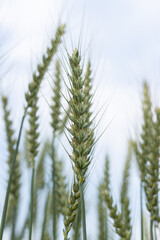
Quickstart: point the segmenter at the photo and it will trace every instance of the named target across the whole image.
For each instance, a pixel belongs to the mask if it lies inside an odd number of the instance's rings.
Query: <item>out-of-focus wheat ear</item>
[[[140,214],[141,230],[141,240],[145,239],[144,238],[144,231],[143,210],[143,186],[145,178],[145,168],[143,168],[141,162],[142,160],[140,152],[138,148],[138,146],[137,142],[133,141],[135,142],[132,142],[134,154],[135,154],[136,160],[138,164],[140,171]],[[143,166],[145,167],[144,164]]]
[[[66,204],[67,194],[66,187],[65,178],[63,175],[63,168],[62,161],[60,161],[57,157],[57,155],[54,148],[54,170],[53,181],[53,185],[52,202],[51,209],[50,213],[52,213],[53,225],[53,234],[54,239],[57,239],[57,226],[59,215],[61,214],[64,216],[66,212]]]
[[[154,146],[154,125],[153,120],[152,105],[150,97],[150,93],[148,84],[144,81],[143,88],[143,99],[142,103],[143,115],[143,121],[141,137],[141,142],[140,142],[138,147],[136,147],[136,155],[139,162],[139,165],[141,173],[141,182],[142,180],[141,188],[143,184],[147,200],[146,203],[147,208],[150,213],[150,224],[151,228],[150,235],[151,233],[151,238],[153,238],[152,229],[152,225],[153,220],[152,217],[158,215],[152,213],[152,207],[153,201],[152,203],[153,194],[156,190],[154,178],[154,164],[155,158],[153,150]],[[156,204],[155,201],[154,204]]]
[[[34,209],[33,211],[34,204],[34,200],[35,196],[34,195],[35,193],[34,188],[35,170],[35,161],[38,154],[38,145],[39,147],[38,139],[39,135],[38,130],[39,123],[38,125],[38,114],[37,116],[38,108],[38,97],[39,96],[35,95],[29,112],[28,111],[29,117],[29,128],[30,128],[28,132],[29,150],[31,159],[32,172],[31,187],[31,207],[30,211],[31,211],[30,219],[29,236],[29,240],[31,240],[32,236],[32,227],[33,217]]]
[[[143,182],[145,182],[147,171],[146,173],[147,169],[146,167],[150,157],[151,149],[151,139],[153,134],[153,130],[152,109],[152,105],[150,97],[149,87],[147,83],[145,82],[144,81],[143,88],[143,98],[142,102],[143,116],[143,122],[142,129],[140,146],[140,150],[136,149],[138,150],[136,153],[139,161],[139,165],[141,173],[141,178]]]
[[[12,157],[12,162],[11,160],[12,164],[11,171],[9,177],[8,186],[7,184],[7,189],[5,197],[5,201],[4,203],[2,216],[0,228],[0,240],[2,240],[3,234],[6,218],[7,211],[9,199],[10,190],[13,176],[15,168],[17,156],[19,150],[19,146],[21,138],[24,122],[27,114],[27,109],[25,108],[23,116],[21,120],[18,136],[16,144],[14,153]]]
[[[103,184],[100,184],[98,188],[98,223],[99,225],[98,240],[108,240],[108,233],[107,229],[108,231],[107,222],[107,208],[108,207],[104,206],[104,200],[103,196],[104,186]]]
[[[35,169],[35,159],[38,153],[38,149],[39,145],[38,140],[39,135],[38,130],[39,125],[38,122],[38,114],[37,116],[38,108],[38,98],[36,95],[32,104],[32,106],[28,114],[29,114],[29,128],[28,135],[29,149],[31,160],[31,165],[32,169]]]
[[[11,239],[14,240],[15,236],[15,231],[17,216],[17,209],[19,201],[19,197],[20,179],[21,175],[20,168],[20,153],[17,157],[15,164],[15,169],[14,174],[12,180],[10,191],[8,214],[7,219],[7,224],[12,223],[12,234]],[[15,145],[16,141],[17,140],[13,139],[14,131],[12,126],[13,124],[11,119],[10,121],[10,110],[6,109],[8,108],[8,99],[4,96],[3,95],[2,99],[4,111],[5,128],[6,128],[7,137],[8,153],[9,153],[8,160],[9,174],[10,176],[12,165],[13,155],[15,151]]]
[[[109,176],[109,164],[108,157],[106,158],[105,171],[104,184],[105,190],[103,191],[104,199],[110,212],[110,217],[113,219],[114,223],[115,230],[117,234],[122,238],[120,239],[130,240],[131,238],[131,232],[127,229],[126,225],[126,221],[123,220],[123,217],[121,213],[117,211],[117,206],[115,203],[113,206],[113,199],[111,193],[109,183],[110,185]]]
[[[48,141],[46,141],[43,146],[42,149],[41,153],[39,157],[37,167],[36,166],[35,183],[34,197],[34,201],[33,218],[33,222],[36,223],[36,219],[38,210],[37,208],[38,206],[37,202],[38,204],[39,194],[39,190],[40,190],[44,189],[45,185],[45,160],[46,154],[47,154],[50,147],[50,145]]]
[[[145,159],[146,173],[145,179],[144,182],[144,188],[146,195],[147,199],[146,204],[147,208],[150,213],[150,238],[153,239],[153,221],[159,221],[159,208],[157,208],[158,204],[158,180],[157,176],[159,175],[157,168],[158,165],[159,167],[159,162],[157,165],[157,159],[159,159],[159,147],[157,147],[157,130],[157,126],[153,121],[152,105],[151,103],[149,91],[149,87],[145,82],[144,85],[144,91],[143,112],[143,119],[144,117],[143,131],[141,136],[143,141],[140,145],[142,158]]]
[[[52,239],[48,231],[47,233],[46,231],[45,238],[43,239],[47,240],[51,240]]]
[[[10,198],[12,199],[10,202],[11,206],[10,204],[9,208],[12,208],[12,214],[13,212],[12,219],[12,230],[11,239],[14,240],[15,238],[15,234],[17,219],[17,213],[19,201],[20,185],[21,172],[20,167],[20,152],[17,156],[15,167],[15,169],[12,181],[10,194],[14,197]]]
[[[8,152],[9,154],[8,161],[9,169],[11,168],[12,164],[12,157],[14,153],[16,140],[15,141],[14,135],[13,124],[11,119],[10,118],[10,110],[8,110],[8,101],[7,97],[3,96],[2,99],[4,112],[4,116],[5,126],[7,137]]]
[[[145,182],[147,173],[147,165],[150,160],[151,149],[152,147],[153,128],[153,123],[152,116],[153,118],[152,109],[152,105],[150,97],[149,87],[147,83],[145,82],[144,81],[143,90],[143,99],[142,103],[143,113],[143,122],[141,138],[140,147],[141,151],[140,152],[140,161],[141,169],[143,169],[144,175],[141,180]]]
[[[151,240],[154,239],[154,227],[155,223],[160,223],[159,207],[159,165],[160,149],[159,151],[160,143],[160,109],[156,108],[155,110],[156,114],[156,120],[153,124],[153,130],[152,137],[150,143],[151,147],[151,151],[149,156],[149,160],[147,166],[147,174],[145,182],[145,190],[147,198],[147,208],[150,213],[150,236]]]
[[[38,93],[40,86],[45,74],[46,73],[51,62],[53,58],[53,57],[57,51],[58,47],[61,42],[61,39],[64,33],[65,27],[65,25],[62,25],[58,26],[55,36],[56,37],[52,40],[51,41],[51,45],[50,49],[48,46],[46,53],[45,55],[44,53],[42,60],[42,64],[38,64],[37,69],[37,70],[33,75],[33,79],[31,83],[29,85],[29,89],[27,93],[25,95],[27,103],[27,108],[31,106],[33,100]]]
[[[148,207],[151,213],[151,216],[152,220],[158,223],[160,222],[159,207],[159,168],[160,148],[160,108],[156,108],[155,111],[156,115],[156,119],[153,125],[154,131],[152,143],[152,150],[150,160],[149,166],[148,164],[147,168],[148,176],[146,182],[147,180],[147,184],[148,188],[150,187],[148,195],[151,197],[151,200],[147,207]],[[148,191],[148,190],[149,189],[145,190]]]
[[[37,165],[36,170],[35,185],[37,190],[42,189],[44,188],[45,184],[45,159],[46,155],[48,152],[49,151],[50,145],[48,141],[46,141],[43,145],[38,161]]]
[[[59,130],[60,124],[60,118],[61,110],[60,112],[61,102],[61,74],[60,63],[57,59],[56,64],[56,68],[55,79],[53,87],[53,93],[51,109],[52,110],[51,114],[52,120],[51,124],[54,134]]]
[[[24,156],[28,169],[30,169],[32,164],[31,161],[31,160],[30,145],[28,137],[28,131],[26,131],[25,134],[24,149]]]
[[[129,179],[128,181],[129,176],[129,172],[130,168],[132,155],[133,151],[133,146],[132,141],[129,141],[128,147],[128,151],[127,155],[124,169],[123,174],[121,189],[121,206],[123,218],[125,219],[127,226],[127,228],[130,232],[131,228],[131,222],[130,213],[129,204],[128,191]]]
[[[57,59],[56,64],[56,68],[55,79],[53,87],[53,93],[51,109],[52,110],[51,115],[51,124],[53,131],[52,151],[52,175],[53,189],[52,191],[53,195],[52,200],[53,206],[52,210],[53,218],[53,239],[56,240],[57,238],[57,212],[56,203],[57,199],[56,192],[56,185],[55,181],[56,177],[56,165],[55,160],[56,156],[55,151],[55,138],[56,134],[59,130],[60,126],[60,118],[61,110],[60,112],[61,102],[61,74],[60,63]]]
[[[63,174],[63,165],[61,160],[56,159],[55,166],[55,180],[54,184],[56,185],[56,203],[57,215],[58,217],[60,213],[61,214],[64,216],[66,212],[66,200],[68,195],[67,193],[67,189],[66,178]]]

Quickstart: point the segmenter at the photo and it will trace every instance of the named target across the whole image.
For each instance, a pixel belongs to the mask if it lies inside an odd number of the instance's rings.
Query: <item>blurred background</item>
[[[119,195],[119,187],[121,182],[123,166],[127,150],[127,143],[130,138],[136,138],[139,134],[142,121],[141,105],[142,95],[142,83],[144,79],[148,81],[151,89],[151,96],[154,106],[158,106],[160,99],[160,12],[160,2],[157,0],[101,0],[97,1],[93,0],[56,0],[0,0],[0,80],[0,93],[9,96],[9,105],[12,111],[12,115],[15,129],[18,131],[18,125],[21,119],[25,102],[24,95],[29,82],[32,78],[32,74],[41,58],[52,37],[59,22],[66,23],[66,33],[58,53],[58,57],[63,57],[64,75],[67,64],[65,59],[66,47],[70,55],[75,47],[80,48],[83,58],[86,62],[90,58],[92,65],[95,95],[93,99],[93,110],[96,116],[97,112],[96,122],[100,121],[97,128],[97,138],[106,129],[96,145],[92,167],[88,179],[86,194],[87,201],[86,205],[87,211],[87,228],[89,239],[96,239],[97,229],[96,211],[97,199],[97,187],[103,176],[104,161],[107,153],[111,162],[111,183],[113,186],[113,194],[114,198],[118,203]],[[49,105],[51,94],[50,87],[52,80],[48,74],[44,83],[41,88],[40,107],[41,124],[40,127],[42,140],[46,138],[46,131],[50,135],[50,126]],[[5,134],[2,111],[0,111],[0,129],[1,133],[0,156],[1,160],[0,179],[0,183],[2,194],[0,205],[3,205],[6,183],[7,179],[6,175],[7,169],[6,163],[7,153],[5,139]],[[137,222],[138,216],[139,174],[135,163],[133,163],[131,179],[135,183],[131,186],[132,198],[132,203],[136,210],[133,214],[133,223],[135,227],[133,230],[134,239],[139,239],[139,231]],[[68,181],[72,183],[70,162],[61,143],[59,143],[59,155],[64,159]],[[67,148],[69,146],[64,135],[61,139]],[[25,183],[27,175],[22,177],[22,182]],[[54,68],[49,70],[54,73]],[[23,197],[27,200],[27,194]],[[102,107],[102,111],[98,112]]]

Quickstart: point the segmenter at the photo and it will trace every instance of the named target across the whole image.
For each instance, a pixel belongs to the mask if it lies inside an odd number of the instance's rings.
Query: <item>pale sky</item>
[[[58,21],[65,22],[67,26],[64,40],[71,54],[73,48],[78,46],[79,39],[81,38],[81,51],[87,58],[90,57],[93,65],[93,70],[95,77],[94,84],[94,89],[98,86],[94,101],[96,111],[108,101],[109,105],[98,127],[99,133],[110,123],[109,127],[100,140],[95,153],[95,162],[88,185],[88,189],[91,188],[88,198],[88,202],[91,197],[96,197],[96,189],[101,178],[105,154],[109,153],[110,157],[112,161],[111,168],[113,183],[115,187],[114,195],[115,199],[119,197],[116,191],[119,185],[121,174],[122,164],[126,155],[127,141],[131,135],[135,135],[136,128],[140,126],[141,118],[141,112],[140,105],[142,89],[142,82],[144,78],[150,83],[153,102],[156,106],[159,100],[160,82],[160,0],[82,0],[84,1],[70,0],[0,0],[0,22],[1,36],[5,38],[5,42],[0,42],[0,48],[3,52],[14,47],[9,53],[5,63],[4,69],[9,71],[5,77],[2,75],[0,84],[1,92],[10,96],[10,104],[14,111],[15,122],[21,118],[21,114],[24,101],[24,93],[31,78],[31,74],[42,55],[50,39],[54,34]],[[89,228],[87,232],[91,232],[91,226],[96,225],[96,219],[87,216]],[[44,85],[42,92],[46,97],[49,92]],[[90,216],[94,215],[92,211],[90,206],[88,210]],[[90,236],[94,239],[95,230],[93,230]],[[135,182],[138,182],[137,178],[133,177]],[[138,240],[139,236],[135,235],[135,239]],[[41,101],[45,101],[42,96]],[[18,99],[18,105],[15,99]]]

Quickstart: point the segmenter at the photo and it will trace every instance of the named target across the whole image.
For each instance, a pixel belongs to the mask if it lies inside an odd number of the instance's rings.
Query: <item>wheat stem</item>
[[[86,224],[85,207],[84,194],[83,183],[80,183],[80,199],[81,209],[82,221],[83,235],[83,240],[87,240]]]
[[[45,230],[47,221],[47,217],[48,211],[47,212],[49,201],[49,195],[50,195],[48,191],[47,200],[46,198],[45,208],[44,217],[42,229],[41,240],[44,240],[45,238]]]
[[[14,240],[15,238],[15,227],[16,223],[15,225],[16,221],[17,212],[17,208],[18,207],[14,206],[13,213],[13,222],[12,227],[11,240]]]
[[[0,235],[0,240],[2,240],[4,228],[5,224],[6,216],[8,205],[10,191],[12,180],[13,175],[15,167],[17,155],[18,153],[19,145],[21,137],[23,126],[26,115],[26,111],[25,111],[23,116],[21,122],[18,138],[16,145],[16,147],[13,157],[12,166],[9,178],[6,194],[5,198],[5,202],[4,204],[2,218],[1,222]]]
[[[28,213],[27,216],[25,220],[24,224],[20,233],[16,238],[18,240],[24,239],[23,238],[24,234],[26,229],[28,225]]]
[[[54,144],[54,139],[52,142],[52,181],[53,185],[52,198],[53,210],[52,214],[53,218],[53,240],[56,240],[56,229],[57,225],[56,216],[56,192],[55,177],[55,159]]]
[[[143,230],[143,183],[141,179],[140,188],[140,213],[141,227],[141,240],[144,240],[144,236],[143,238],[144,235]]]
[[[31,206],[30,212],[30,216],[29,231],[29,240],[33,239],[32,238],[32,229],[33,215],[33,207],[34,203],[33,205],[34,197],[34,180],[35,172],[35,168],[32,168],[32,173],[31,188],[31,203],[30,208]]]
[[[153,221],[151,217],[150,220],[150,240],[151,240],[155,239],[153,237]]]
[[[81,213],[80,202],[79,202],[77,215],[76,216],[73,226],[74,231],[73,235],[72,239],[73,237],[73,240],[80,240],[81,235],[80,231],[81,227]]]

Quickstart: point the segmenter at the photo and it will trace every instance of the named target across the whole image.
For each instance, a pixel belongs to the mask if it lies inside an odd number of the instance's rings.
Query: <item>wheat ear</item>
[[[72,167],[76,176],[76,180],[74,182],[74,186],[76,186],[76,191],[71,192],[71,196],[70,196],[73,201],[69,201],[69,210],[70,208],[69,214],[67,218],[65,218],[65,222],[64,239],[68,239],[68,232],[69,232],[75,217],[78,205],[79,200],[75,199],[75,194],[80,191],[81,205],[81,211],[83,231],[83,239],[85,240],[87,239],[85,219],[84,187],[84,183],[86,178],[86,174],[89,166],[91,162],[91,152],[93,147],[94,141],[93,131],[91,128],[92,122],[90,119],[90,108],[91,104],[89,96],[89,92],[85,85],[88,78],[83,79],[82,73],[82,69],[80,65],[81,57],[78,50],[76,48],[73,54],[69,58],[70,67],[71,71],[71,75],[69,75],[70,81],[70,86],[69,90],[70,94],[70,98],[69,103],[71,110],[69,117],[71,124],[69,131],[72,136],[72,140],[69,142],[72,147],[72,154],[70,157],[73,163]],[[74,205],[73,210],[71,209]]]
[[[129,203],[129,199],[127,195],[128,195],[128,188],[129,182],[128,182],[130,166],[131,162],[132,154],[133,150],[133,146],[132,141],[129,141],[128,146],[128,151],[127,155],[124,169],[123,174],[121,190],[121,202],[122,214],[126,222],[128,231],[131,231],[131,221],[130,214]]]
[[[103,194],[104,188],[104,184],[101,183],[98,188],[98,219],[99,225],[98,240],[108,240],[108,234],[107,217],[107,208],[108,207],[104,206],[104,199]]]
[[[15,232],[17,213],[17,203],[19,199],[20,175],[21,177],[20,170],[20,161],[19,157],[18,152],[19,141],[20,135],[19,136],[16,147],[15,146],[16,141],[17,140],[13,139],[14,131],[12,126],[12,122],[10,119],[10,110],[7,109],[8,105],[8,101],[7,97],[3,96],[2,99],[4,111],[4,116],[5,124],[7,135],[7,139],[9,156],[8,160],[9,170],[9,179],[8,184],[3,212],[1,223],[0,235],[0,239],[1,239],[3,235],[3,231],[5,223],[6,218],[6,214],[8,206],[9,197],[10,195],[10,198],[8,221],[10,221],[10,217],[14,219],[12,227],[12,237],[11,235],[12,240],[14,240],[15,236]]]
[[[65,25],[62,25],[58,26],[55,36],[55,39],[51,40],[51,48],[48,47],[46,53],[47,54],[44,54],[42,59],[43,61],[41,65],[40,63],[37,67],[37,71],[33,74],[33,79],[31,83],[29,85],[29,89],[27,93],[25,95],[27,103],[27,108],[31,106],[34,98],[38,93],[40,86],[45,74],[46,73],[51,62],[53,58],[53,57],[57,51],[58,47],[61,42],[61,39],[64,33]]]
[[[147,198],[147,202],[146,204],[147,208],[150,213],[150,238],[153,239],[153,221],[160,221],[159,215],[158,200],[158,174],[159,176],[158,170],[159,162],[158,164],[159,154],[159,143],[157,143],[157,139],[158,121],[154,122],[153,120],[152,105],[150,97],[149,87],[147,83],[145,82],[144,81],[143,90],[143,100],[142,104],[143,104],[143,122],[141,138],[142,139],[139,145],[139,149],[137,146],[137,155],[141,172],[141,179],[143,183],[145,192]]]

